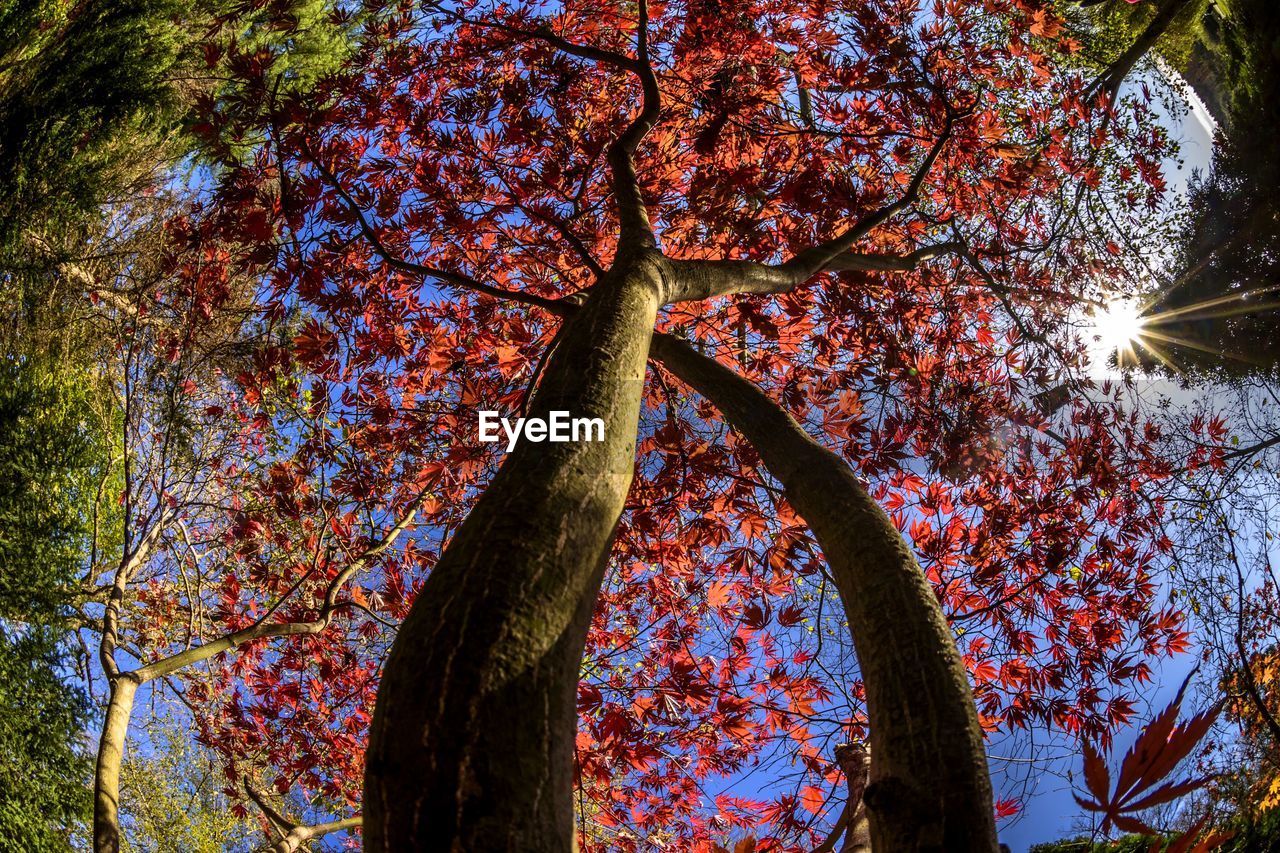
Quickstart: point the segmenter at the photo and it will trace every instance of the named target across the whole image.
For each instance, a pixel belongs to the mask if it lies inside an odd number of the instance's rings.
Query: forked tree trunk
[[[573,744],[576,728],[575,696],[586,633],[613,535],[633,475],[636,429],[648,348],[657,312],[665,297],[664,263],[656,252],[640,252],[608,273],[567,321],[531,406],[531,418],[556,410],[605,421],[604,442],[534,443],[522,440],[508,457],[432,571],[399,631],[383,672],[373,720],[364,789],[365,850],[373,851],[503,851],[563,853],[573,846]]]
[[[852,633],[865,685],[870,725],[871,774],[865,796],[872,846],[877,853],[910,853],[914,851],[958,851],[992,853],[997,849],[992,796],[982,736],[968,680],[950,630],[933,591],[905,541],[844,460],[817,443],[780,407],[756,386],[678,339],[657,335],[652,344],[653,355],[681,379],[715,404],[732,426],[748,439],[820,544],[838,588]]]

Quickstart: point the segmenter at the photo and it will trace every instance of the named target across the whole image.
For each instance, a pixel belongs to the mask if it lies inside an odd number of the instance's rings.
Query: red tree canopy
[[[319,795],[338,810],[358,808],[362,752],[381,659],[418,585],[501,459],[502,447],[477,441],[478,410],[519,411],[561,321],[546,305],[587,289],[611,261],[619,228],[606,149],[641,111],[655,122],[635,158],[656,241],[670,258],[756,261],[778,269],[840,233],[857,238],[820,273],[759,282],[756,292],[670,305],[659,324],[758,383],[861,474],[913,546],[951,619],[989,729],[1049,724],[1099,736],[1130,717],[1133,686],[1149,677],[1148,660],[1184,647],[1178,614],[1160,609],[1151,576],[1166,548],[1147,487],[1166,473],[1154,430],[1109,390],[1084,379],[1084,347],[1067,320],[1121,270],[1123,253],[1095,211],[1139,223],[1163,193],[1159,162],[1170,150],[1141,103],[1115,106],[1086,97],[1090,81],[1047,3],[765,0],[721,5],[694,0],[651,4],[644,52],[631,2],[408,4],[371,11],[366,42],[344,73],[310,94],[282,99],[253,56],[239,57],[240,94],[209,106],[211,144],[229,146],[219,186],[179,232],[229,269],[262,275],[260,315],[274,338],[239,378],[227,415],[244,426],[248,459],[217,468],[236,496],[230,513],[188,511],[190,523],[221,561],[216,599],[199,602],[176,583],[154,583],[144,602],[175,616],[205,606],[220,630],[324,619],[324,630],[299,638],[258,639],[186,684],[205,739],[225,755],[233,784],[244,773]],[[847,630],[815,544],[745,445],[709,405],[652,365],[641,420],[636,475],[582,667],[577,744],[584,848],[696,848],[742,830],[799,850],[834,820],[835,744],[861,735],[865,709]],[[153,631],[143,645],[154,657],[180,649],[182,638]]]

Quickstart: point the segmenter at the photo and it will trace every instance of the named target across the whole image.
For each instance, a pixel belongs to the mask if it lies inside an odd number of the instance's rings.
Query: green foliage
[[[0,615],[0,619],[35,624],[56,623],[74,597],[73,589],[94,547],[102,547],[94,533],[115,527],[107,522],[113,483],[108,431],[99,391],[89,372],[55,365],[49,358],[11,358],[0,366]]]
[[[1128,834],[1115,841],[1095,840],[1088,836],[1084,836],[1033,845],[1028,853],[1147,853],[1151,845],[1151,839],[1135,834]]]
[[[177,98],[166,77],[177,62],[183,39],[176,18],[182,10],[181,0],[92,0],[86,3],[17,0],[6,4],[0,14],[0,36],[8,46],[0,86],[0,246],[14,243],[20,229],[33,227],[45,232],[53,224],[91,215],[111,191],[128,182],[139,167],[138,155],[160,144],[175,126]]]
[[[227,850],[249,848],[258,831],[254,820],[235,816],[231,802],[222,791],[225,782],[207,751],[191,740],[191,733],[181,722],[181,708],[176,715],[159,713],[147,731],[146,743],[126,755],[122,770],[122,801],[125,811],[123,818],[127,828],[123,850],[141,853],[222,853]]]
[[[1092,63],[1103,66],[1113,61],[1138,39],[1155,16],[1159,3],[1150,1],[1138,3],[1117,2],[1113,0],[1091,7],[1087,15],[1088,37],[1084,45],[1086,55]],[[1196,49],[1195,45],[1204,39],[1204,22],[1215,0],[1190,0],[1157,42],[1156,49],[1165,60],[1178,69],[1184,69]]]
[[[335,16],[334,0],[293,0],[289,3],[265,5],[260,9],[228,17],[222,33],[223,44],[229,46],[233,41],[242,53],[268,56],[264,76],[268,79],[281,78],[281,92],[305,92],[320,79],[335,72],[351,52],[355,20]],[[235,8],[224,1],[211,5]]]
[[[81,371],[61,369],[48,357],[23,359],[12,356],[0,366],[0,755],[0,836],[20,851],[67,851],[69,831],[88,820],[90,764],[81,738],[89,710],[83,692],[67,684],[66,617],[77,596],[76,587],[94,543],[95,522],[102,523],[110,502],[102,492],[113,485],[109,452],[92,384]]]
[[[1221,853],[1280,853],[1280,808],[1273,808],[1261,813],[1239,813],[1226,827],[1235,831],[1236,835],[1221,849]]]
[[[1197,43],[1205,40],[1205,22],[1214,0],[1191,0],[1175,19],[1162,36],[1156,48],[1163,58],[1176,68],[1183,70],[1194,54]],[[1117,43],[1118,53],[1136,41],[1156,14],[1158,2],[1145,2],[1136,4],[1109,2],[1101,5],[1096,13],[1098,29],[1110,35]]]
[[[0,0],[0,318],[0,621],[0,848],[35,853],[69,850],[89,819],[91,769],[83,737],[89,714],[87,698],[71,684],[67,640],[87,570],[119,554],[121,471],[111,452],[119,449],[122,417],[110,402],[110,350],[97,323],[88,321],[88,291],[114,287],[140,288],[155,277],[162,245],[158,227],[171,210],[156,201],[178,180],[180,165],[195,161],[217,168],[194,124],[219,111],[235,112],[238,127],[254,126],[267,103],[263,93],[232,90],[230,66],[252,62],[273,96],[304,93],[342,64],[350,50],[355,21],[334,12],[342,0]],[[220,851],[247,832],[215,785],[207,759],[176,734],[142,757],[132,756],[125,768],[136,848],[148,851]]]
[[[304,90],[337,68],[348,54],[354,22],[336,13],[333,0],[289,0],[267,4],[223,0],[0,0],[0,121],[0,265],[20,249],[23,231],[47,237],[85,218],[94,219],[101,204],[140,191],[157,178],[157,171],[198,150],[197,137],[184,131],[193,124],[194,106],[234,100],[228,98],[226,64],[254,59],[281,91]]]
[[[1280,808],[1256,814],[1239,813],[1220,823],[1223,830],[1233,832],[1233,836],[1215,850],[1219,853],[1280,853]],[[1099,840],[1084,836],[1033,845],[1028,853],[1149,853],[1153,843],[1152,838],[1134,834],[1128,834],[1114,841]],[[1174,839],[1166,839],[1165,846],[1169,843]]]
[[[196,0],[197,4],[212,9],[211,18],[217,22],[214,32],[202,42],[203,61],[196,73],[212,75],[213,85],[204,88],[193,116],[205,128],[218,127],[215,140],[204,139],[200,153],[210,164],[225,165],[237,163],[256,152],[264,141],[266,111],[288,96],[306,97],[320,80],[337,72],[353,51],[362,16],[348,13],[342,0],[295,0],[246,8],[230,0]],[[232,75],[219,70],[228,64],[237,70]],[[241,81],[235,85],[222,82],[234,76]],[[250,63],[257,70],[246,74],[245,65]],[[247,87],[244,81],[258,81]]]
[[[5,849],[36,853],[70,850],[70,833],[88,821],[92,809],[89,788],[91,766],[81,733],[88,717],[87,704],[81,692],[69,687],[59,675],[66,659],[58,641],[59,631],[38,627],[12,633],[0,621],[0,753],[5,757],[0,763],[0,839],[5,839]]]
[[[1271,0],[1188,0],[1157,40],[1153,49],[1171,67],[1183,75],[1207,103],[1219,121],[1231,122],[1257,93],[1255,82],[1267,41],[1255,28],[1258,11],[1269,5]],[[1082,42],[1082,55],[1089,65],[1099,68],[1107,66],[1138,40],[1156,15],[1160,2],[1151,0],[1135,3],[1106,0],[1081,11],[1073,0],[1062,0],[1060,10],[1077,23],[1074,28]]]

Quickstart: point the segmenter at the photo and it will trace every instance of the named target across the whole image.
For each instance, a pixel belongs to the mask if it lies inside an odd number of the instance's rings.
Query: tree
[[[6,269],[22,258],[22,230],[32,230],[36,234],[97,218],[94,211],[114,193],[149,174],[170,139],[177,111],[175,94],[166,77],[177,61],[181,29],[176,20],[184,7],[180,0],[127,0],[123,3],[50,1],[31,3],[6,3],[0,14],[0,32],[5,49],[0,62],[0,189],[5,200],[0,212],[0,238]]]
[[[126,808],[126,823],[130,830],[122,849],[151,853],[224,853],[229,850],[252,850],[257,827],[242,815],[236,815],[233,802],[221,794],[222,775],[212,756],[191,739],[185,725],[186,710],[179,705],[159,708],[161,713],[146,727],[146,753],[126,756],[122,769],[121,796]]]
[[[0,386],[0,487],[0,562],[6,568],[0,580],[0,619],[53,626],[66,617],[68,607],[74,603],[81,571],[81,557],[92,548],[102,486],[112,478],[110,447],[103,439],[111,430],[110,413],[95,405],[96,391],[92,378],[74,367],[62,369],[51,355],[13,356],[3,366],[3,382]]]
[[[86,785],[90,767],[82,736],[89,710],[84,691],[63,681],[70,663],[66,625],[79,598],[82,554],[88,552],[101,507],[101,485],[112,477],[109,448],[102,443],[103,427],[94,420],[104,414],[92,405],[94,388],[79,370],[59,368],[47,355],[10,356],[0,368],[0,593],[0,747],[8,757],[0,782],[0,835],[29,851],[70,850],[71,833],[86,822],[89,803]]]
[[[1172,316],[1160,325],[1162,334],[1189,342],[1178,353],[1179,361],[1208,373],[1273,373],[1278,362],[1272,333],[1277,305],[1275,251],[1280,242],[1280,214],[1271,191],[1278,178],[1270,144],[1271,132],[1280,127],[1280,60],[1280,14],[1272,4],[1244,0],[1232,5],[1231,32],[1238,43],[1223,84],[1227,106],[1212,169],[1194,186],[1177,276],[1152,306],[1154,312],[1168,311]]]
[[[230,295],[224,288],[202,305],[164,287],[163,275],[176,249],[164,231],[188,161],[196,159],[206,175],[244,151],[244,140],[220,140],[218,149],[199,150],[191,124],[219,109],[235,79],[228,69],[252,67],[271,78],[277,93],[306,89],[344,58],[352,21],[327,0],[263,4],[196,0],[0,3],[0,303],[3,307],[5,445],[0,609],[7,666],[31,685],[4,695],[5,748],[31,762],[32,784],[20,794],[5,780],[6,836],[39,850],[51,831],[65,848],[67,830],[83,818],[86,759],[79,747],[78,727],[88,725],[82,687],[91,690],[99,673],[118,697],[113,613],[131,593],[126,583],[101,583],[111,568],[128,570],[151,549],[156,526],[151,500],[169,501],[167,475],[189,473],[191,412],[174,401],[182,383],[209,382],[253,348],[249,337],[229,341],[245,318],[230,310],[213,315]],[[121,728],[99,750],[98,808],[114,824],[117,794],[102,776],[118,775],[126,732]],[[169,311],[174,302],[198,312],[201,335]],[[128,728],[121,698],[108,704],[108,720]],[[72,628],[81,630],[83,657],[68,653]],[[87,657],[89,644],[102,646],[101,668]]]
[[[1239,722],[1242,731],[1244,752],[1251,760],[1237,766],[1236,781],[1246,789],[1239,810],[1255,824],[1256,816],[1280,809],[1280,763],[1276,757],[1280,740],[1280,726],[1277,722],[1277,651],[1273,649],[1247,657],[1237,671],[1233,672],[1224,692],[1233,698],[1227,712]]]
[[[876,550],[819,533],[829,563],[889,554],[923,624],[943,624],[898,538],[867,504],[874,497],[907,534],[936,593],[968,637],[959,658],[977,680],[978,725],[1024,724],[1035,717],[1101,733],[1131,713],[1122,685],[1148,676],[1143,657],[1183,647],[1177,614],[1158,610],[1148,572],[1166,543],[1155,534],[1159,510],[1139,497],[1169,466],[1146,451],[1151,433],[1114,400],[1077,398],[1052,425],[1029,396],[1063,380],[1078,390],[1080,356],[1061,319],[1086,293],[1067,291],[1108,271],[1107,235],[1079,233],[1078,200],[1106,193],[1134,218],[1158,197],[1163,140],[1087,96],[1088,79],[1058,61],[1069,49],[1045,8],[938,6],[935,21],[918,21],[911,5],[881,2],[836,10],[567,7],[548,19],[532,7],[407,10],[380,22],[316,111],[301,96],[284,100],[272,145],[228,175],[201,225],[207,238],[248,244],[239,261],[266,266],[274,314],[300,324],[295,335],[241,380],[248,402],[301,368],[308,429],[237,524],[238,563],[228,563],[225,623],[257,625],[257,597],[296,576],[330,586],[307,607],[344,603],[345,663],[389,641],[381,620],[403,618],[378,688],[362,805],[368,846],[567,849],[573,835],[575,755],[580,779],[641,780],[592,794],[595,813],[625,846],[655,832],[700,843],[733,822],[764,824],[781,845],[802,844],[838,774],[816,747],[818,708],[841,694],[840,732],[865,731],[860,680],[871,705],[871,737],[895,742],[872,700],[927,708],[883,678],[898,651],[883,637],[854,623],[861,677],[822,677],[802,636],[804,581],[822,574],[804,525],[823,525],[822,508],[785,505],[757,466],[768,450],[725,436],[719,414],[644,377],[654,327],[689,340],[764,386],[845,460],[808,453],[866,514]],[[319,786],[350,797],[348,780],[315,771],[305,736],[337,737],[322,710],[367,696],[373,679],[314,657],[336,651],[331,634],[274,652],[252,644],[224,668],[222,685],[261,680],[254,697],[217,708],[206,736],[231,759],[249,732]],[[933,843],[994,848],[990,798],[962,679],[931,713],[963,720],[963,796],[937,803],[925,765],[873,748],[868,806],[873,837],[888,850]],[[524,404],[533,417],[562,410],[603,420],[605,441],[539,445],[523,440],[503,462],[470,440],[476,407]],[[738,768],[786,731],[806,783],[773,805],[702,797],[694,780]],[[385,531],[412,506],[422,543],[378,563],[371,578],[341,568],[317,523],[344,541],[375,518]],[[947,670],[950,640],[933,631],[920,654]],[[232,110],[208,131],[238,135]],[[268,99],[266,80],[242,87],[248,99]],[[584,730],[573,738],[575,695]],[[873,479],[864,495],[853,471]]]
[[[309,86],[339,63],[346,54],[347,23],[326,0],[290,0],[270,6],[213,0],[119,0],[75,3],[65,0],[6,3],[0,11],[0,109],[0,243],[6,268],[29,260],[22,234],[26,231],[45,241],[77,235],[77,225],[98,220],[100,206],[141,191],[157,179],[156,170],[192,153],[197,137],[183,130],[227,94],[230,66],[250,61],[277,80],[280,91]],[[84,248],[71,239],[56,249],[73,253]]]
[[[85,697],[58,678],[58,671],[65,665],[66,653],[57,634],[44,626],[28,629],[19,635],[0,622],[0,746],[8,757],[0,774],[0,832],[11,843],[34,853],[70,851],[72,835],[87,823],[90,803],[86,782],[90,774],[90,764],[80,737],[89,715]]]

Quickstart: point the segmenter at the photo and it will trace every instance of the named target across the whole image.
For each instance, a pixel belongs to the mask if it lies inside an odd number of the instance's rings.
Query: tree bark
[[[119,796],[120,774],[128,727],[136,692],[140,683],[131,673],[123,673],[112,679],[111,690],[97,756],[94,795],[94,853],[118,853],[120,846],[119,815]]]
[[[836,760],[846,778],[847,798],[842,811],[827,839],[814,849],[812,853],[832,853],[843,835],[844,841],[840,848],[840,853],[870,853],[870,834],[863,797],[869,780],[870,755],[865,745],[858,743],[845,743],[836,747]]]
[[[871,780],[864,795],[873,850],[883,853],[918,851],[997,851],[991,788],[982,736],[965,669],[937,598],[904,539],[843,459],[815,442],[790,416],[755,385],[676,338],[658,334],[652,343],[652,354],[682,380],[716,405],[731,425],[749,440],[772,475],[783,485],[787,499],[812,530],[825,555],[843,603],[865,684],[870,724]]]
[[[378,691],[366,768],[364,805],[366,851],[567,851],[573,847],[573,752],[576,727],[576,690],[586,633],[616,525],[633,475],[636,431],[649,343],[657,313],[667,294],[667,264],[657,252],[642,247],[617,262],[566,322],[531,406],[531,418],[561,409],[576,417],[599,417],[605,422],[605,441],[549,444],[518,443],[432,570],[395,640]]]
[[[361,826],[362,820],[359,816],[319,824],[295,826],[288,830],[270,849],[270,853],[298,853],[311,848],[306,847],[307,843],[334,833],[347,831]]]

